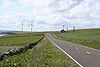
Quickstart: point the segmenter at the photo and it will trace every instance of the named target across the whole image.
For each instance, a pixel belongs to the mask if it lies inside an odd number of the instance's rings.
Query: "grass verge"
[[[84,30],[76,30],[75,32],[71,31],[65,32],[67,33],[60,34],[56,32],[57,33],[52,33],[55,34],[57,36],[56,39],[57,37],[63,40],[75,43],[81,45],[93,48],[100,50],[100,29],[86,29]]]

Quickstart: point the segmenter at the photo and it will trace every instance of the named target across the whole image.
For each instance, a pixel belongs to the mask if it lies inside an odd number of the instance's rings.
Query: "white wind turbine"
[[[24,23],[29,21],[24,19],[21,21],[21,30],[23,33],[24,29]]]
[[[31,24],[29,26],[31,30],[30,30],[32,33],[34,25],[32,24],[33,22],[33,20],[31,20]]]
[[[33,29],[34,25],[32,24],[29,25],[32,33]]]

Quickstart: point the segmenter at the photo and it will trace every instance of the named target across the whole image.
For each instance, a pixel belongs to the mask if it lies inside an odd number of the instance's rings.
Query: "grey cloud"
[[[85,0],[70,0],[74,3],[71,4],[69,3],[70,6],[64,9],[60,10],[59,9],[59,5],[60,7],[59,2],[61,1],[65,1],[63,0],[54,0],[51,4],[47,5],[50,7],[54,7],[52,8],[55,9],[54,13],[61,12],[69,11],[70,10],[78,5],[82,2]],[[66,5],[65,4],[65,6],[66,6]]]

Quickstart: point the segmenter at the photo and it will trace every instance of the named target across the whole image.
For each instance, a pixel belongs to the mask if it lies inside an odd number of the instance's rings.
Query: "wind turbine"
[[[23,19],[21,23],[21,27],[22,33],[24,30],[24,22],[29,21],[24,19]]]
[[[30,30],[32,33],[34,25],[32,24],[33,22],[33,20],[30,21],[31,23],[29,26],[31,30]]]
[[[21,31],[23,32],[24,22],[24,17],[19,17],[19,19],[21,27]]]
[[[32,24],[29,25],[32,33],[33,29],[34,25]]]

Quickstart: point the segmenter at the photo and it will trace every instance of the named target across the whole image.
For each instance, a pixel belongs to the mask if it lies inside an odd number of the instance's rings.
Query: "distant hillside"
[[[100,31],[100,28],[90,28],[88,29],[76,29],[76,31]],[[73,30],[68,30],[71,31]]]
[[[0,30],[0,34],[16,34],[14,33],[19,31],[10,31],[4,30]]]

